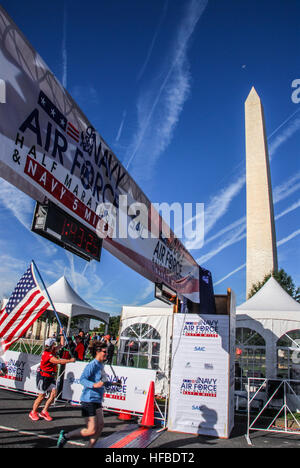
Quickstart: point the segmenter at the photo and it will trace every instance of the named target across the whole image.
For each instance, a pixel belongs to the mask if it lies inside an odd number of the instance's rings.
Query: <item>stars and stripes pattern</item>
[[[59,110],[52,102],[43,91],[40,91],[39,97],[38,99],[38,103],[44,110],[48,115],[62,130],[66,131],[67,124],[67,120],[65,117]]]
[[[0,351],[4,352],[23,335],[51,304],[48,301],[42,293],[37,283],[34,274],[33,265],[32,263],[19,281],[4,309],[0,311]]]
[[[70,122],[67,119],[53,103],[43,91],[40,91],[39,97],[38,99],[38,103],[52,120],[63,130],[77,143],[79,143],[80,133],[78,129]]]
[[[79,142],[79,138],[80,136],[79,132],[74,125],[72,125],[69,121],[67,125],[67,130],[66,130],[68,135],[72,138],[78,143]]]

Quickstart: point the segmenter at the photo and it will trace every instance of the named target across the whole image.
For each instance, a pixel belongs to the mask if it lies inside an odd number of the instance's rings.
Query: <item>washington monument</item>
[[[271,181],[268,150],[265,129],[264,113],[261,101],[253,86],[245,102],[245,122],[246,144],[246,183],[247,205],[247,244],[246,267],[246,296],[248,296],[253,284],[263,280],[264,276],[269,273],[278,269],[276,241]]]

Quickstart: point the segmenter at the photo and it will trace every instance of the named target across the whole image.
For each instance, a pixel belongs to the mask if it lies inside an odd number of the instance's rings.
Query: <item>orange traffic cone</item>
[[[142,426],[149,427],[153,427],[154,425],[154,381],[151,381],[149,387],[148,393],[143,416],[140,425]]]

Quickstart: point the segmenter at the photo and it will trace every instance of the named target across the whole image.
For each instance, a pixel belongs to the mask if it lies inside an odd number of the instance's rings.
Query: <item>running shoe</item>
[[[33,411],[32,410],[29,414],[29,418],[33,420],[34,421],[36,421],[40,419],[38,413]]]
[[[63,448],[66,443],[67,443],[67,439],[65,437],[65,431],[63,430],[61,430],[58,438],[57,444],[57,448]]]
[[[47,421],[52,421],[53,419],[49,414],[48,412],[43,410],[43,412],[42,410],[39,414],[39,416],[43,418]]]

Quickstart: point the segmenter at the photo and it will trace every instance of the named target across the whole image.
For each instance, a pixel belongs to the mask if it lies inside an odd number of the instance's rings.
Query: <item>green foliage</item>
[[[109,334],[112,336],[118,336],[119,332],[120,319],[121,317],[120,315],[118,316],[111,316],[109,320],[108,330],[108,334]]]
[[[248,299],[258,292],[267,281],[268,281],[272,275],[276,281],[285,289],[287,293],[291,295],[296,301],[300,303],[300,287],[296,288],[296,287],[291,277],[286,273],[284,269],[279,270],[271,273],[265,276],[263,280],[253,285],[248,296]]]
[[[94,327],[93,332],[99,332],[97,333],[103,334],[105,330],[105,326],[104,323],[100,323],[99,327]]]
[[[119,332],[119,327],[121,315],[118,316],[112,316],[109,318],[108,331],[107,333],[112,336],[118,336]],[[102,322],[99,327],[94,329],[93,331],[103,334],[105,331],[105,326]]]

